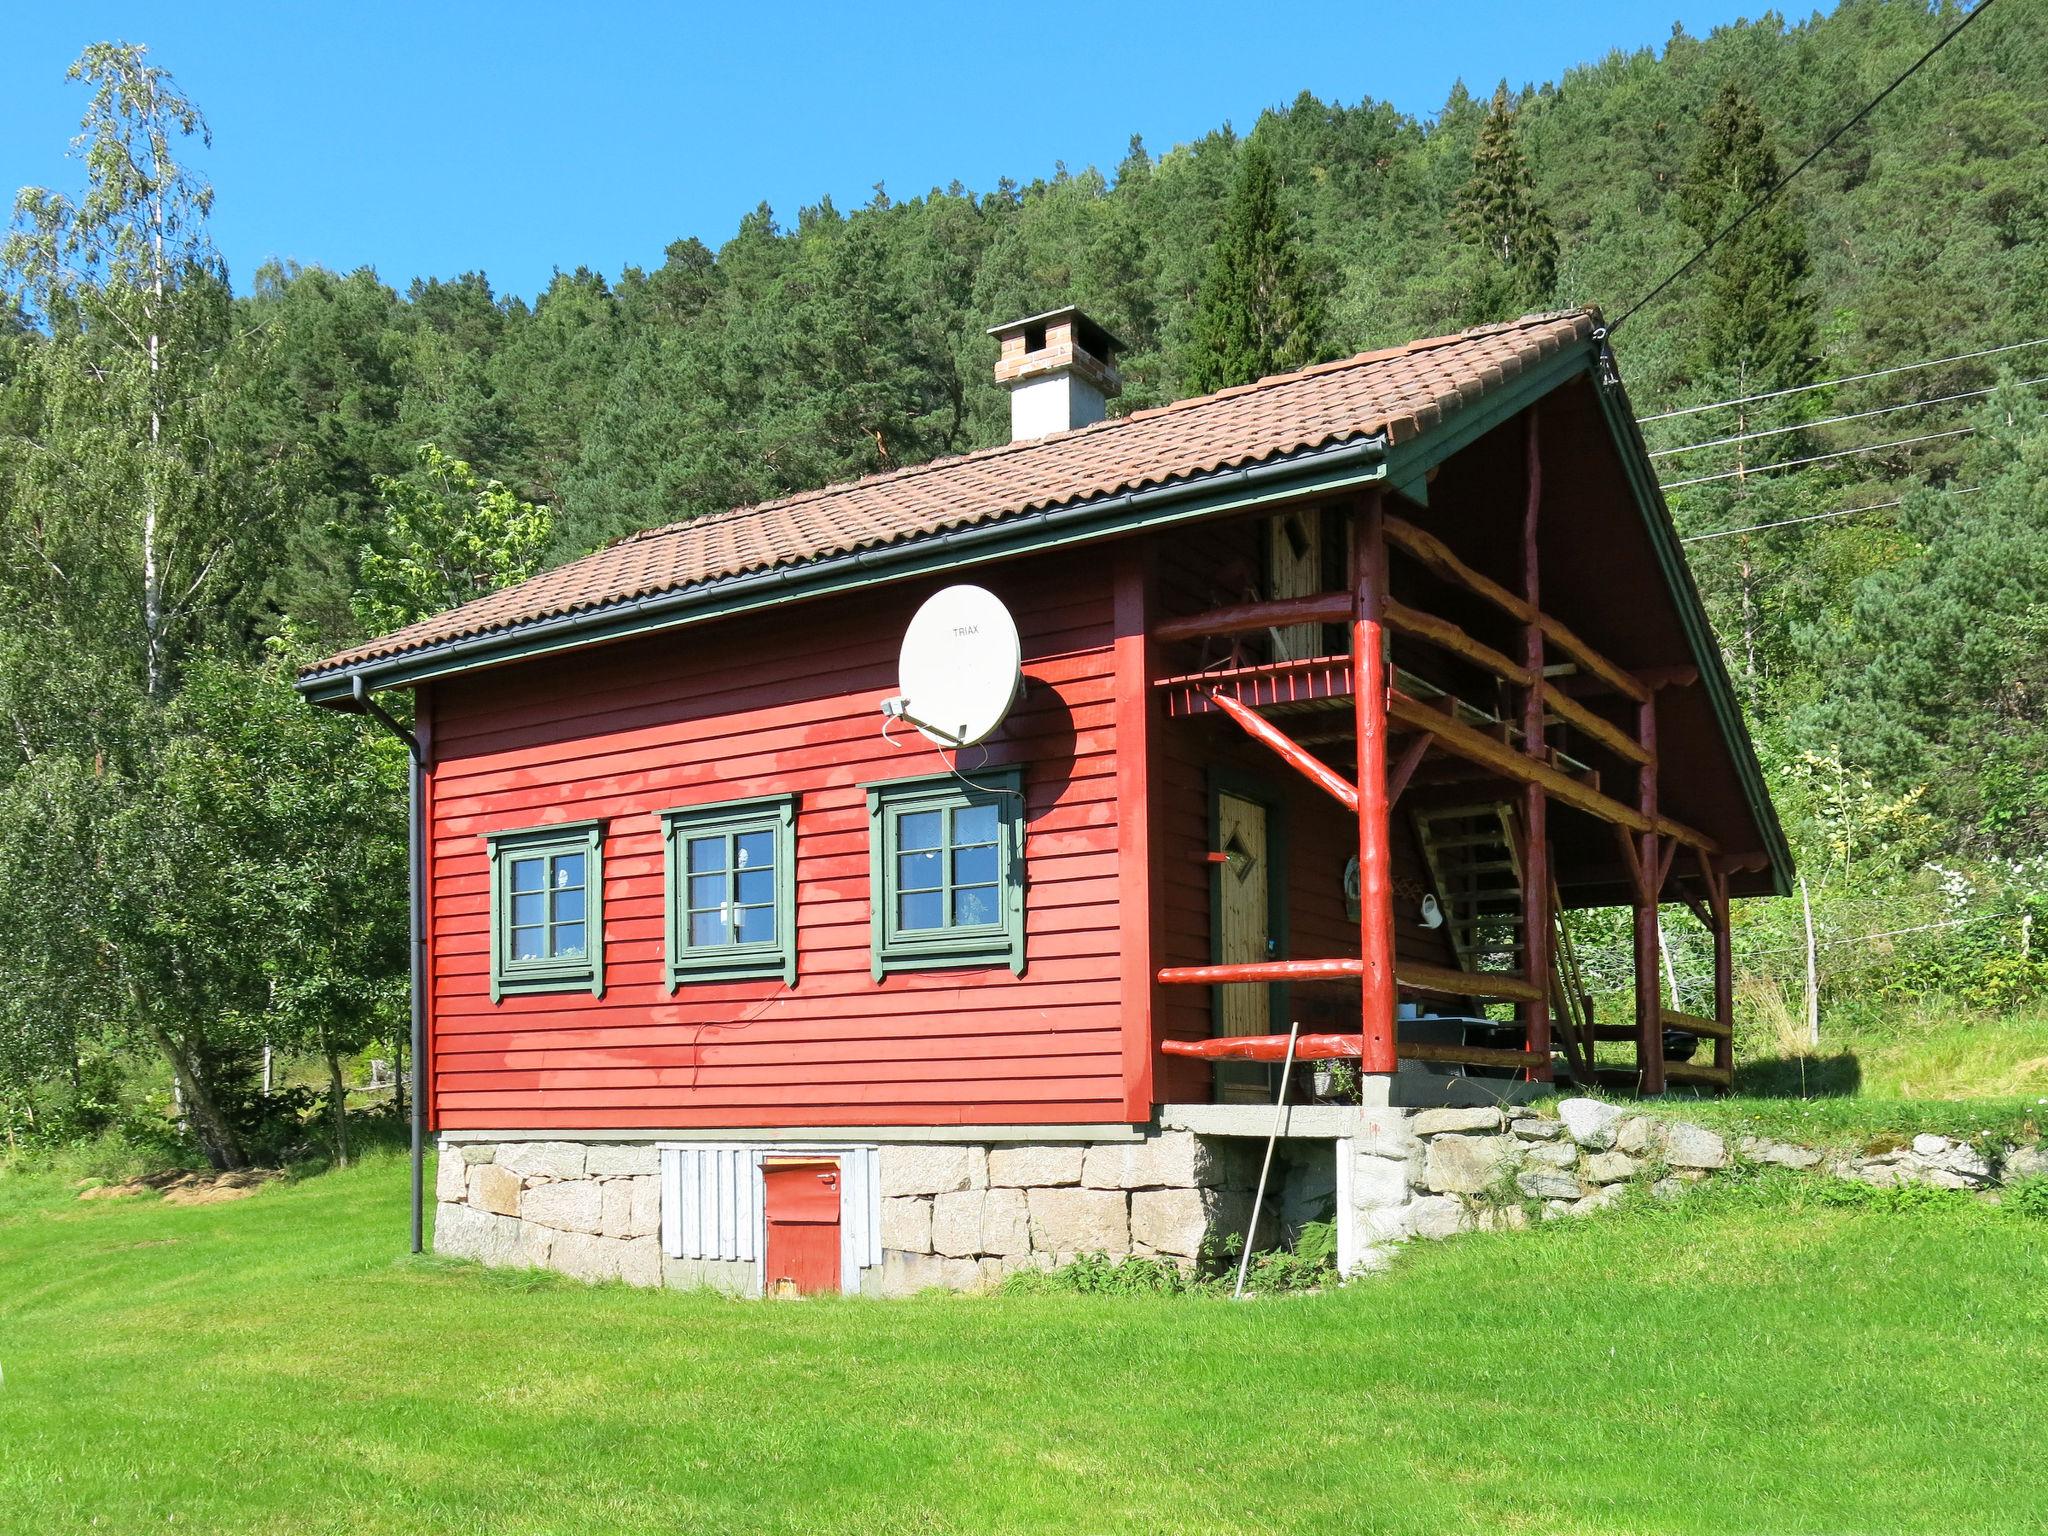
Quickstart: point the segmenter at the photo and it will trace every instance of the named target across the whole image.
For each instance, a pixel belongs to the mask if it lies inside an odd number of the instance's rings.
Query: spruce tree
[[[1239,166],[1223,222],[1198,295],[1186,384],[1194,393],[1206,393],[1303,366],[1323,356],[1326,314],[1319,275],[1295,233],[1272,159],[1256,140],[1247,140],[1240,154]]]
[[[1534,180],[1517,136],[1514,111],[1504,81],[1497,89],[1480,130],[1473,158],[1473,174],[1459,193],[1456,226],[1464,238],[1483,247],[1511,277],[1515,302],[1527,304],[1548,301],[1555,287],[1558,250],[1553,226],[1537,197]]]
[[[1749,389],[1781,387],[1806,381],[1812,373],[1816,341],[1815,301],[1808,285],[1809,258],[1805,234],[1795,209],[1782,197],[1761,208],[1721,242],[1706,262],[1706,301],[1698,313],[1695,371],[1739,380]],[[1732,80],[1724,84],[1703,123],[1701,140],[1679,188],[1679,217],[1702,243],[1721,231],[1777,182],[1782,170],[1764,118],[1753,98]]]

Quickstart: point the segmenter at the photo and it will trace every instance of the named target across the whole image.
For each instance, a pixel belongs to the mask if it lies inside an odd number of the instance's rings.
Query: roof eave
[[[819,596],[1017,555],[1255,507],[1259,504],[1378,483],[1386,478],[1388,438],[1381,432],[1268,460],[1058,507],[1043,508],[932,535],[732,576],[725,579],[460,637],[390,657],[372,658],[302,676],[295,687],[311,703],[344,710],[358,710],[358,690],[413,686],[460,673],[760,609],[774,603]]]

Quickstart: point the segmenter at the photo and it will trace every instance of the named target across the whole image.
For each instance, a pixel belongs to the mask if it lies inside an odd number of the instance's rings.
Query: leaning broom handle
[[[1237,1275],[1233,1299],[1242,1299],[1257,1227],[1270,1168],[1277,1140],[1285,1125],[1288,1087],[1300,1025],[1297,1019],[1291,1026],[1276,1103],[1276,1117],[1265,1153]]]

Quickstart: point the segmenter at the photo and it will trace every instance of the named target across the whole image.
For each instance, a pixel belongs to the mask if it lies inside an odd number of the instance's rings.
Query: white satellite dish
[[[906,719],[931,741],[952,748],[981,743],[999,727],[1021,691],[1021,645],[1015,622],[1003,603],[985,588],[957,584],[937,592],[922,605],[906,629],[899,658],[899,697],[883,701],[882,710],[891,719]]]

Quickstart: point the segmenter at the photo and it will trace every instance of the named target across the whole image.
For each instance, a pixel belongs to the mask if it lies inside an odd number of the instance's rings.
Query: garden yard
[[[1329,1294],[1231,1302],[1202,1297],[1029,1295],[765,1304],[631,1290],[403,1257],[404,1161],[382,1156],[228,1204],[173,1208],[153,1197],[83,1202],[55,1175],[0,1175],[0,1531],[433,1532],[1355,1531],[1686,1532],[2036,1531],[2048,1522],[2048,1484],[2032,1473],[2048,1428],[2048,1219],[1935,1191],[1883,1192],[1779,1173],[1585,1220],[1409,1247],[1393,1272]]]

